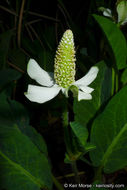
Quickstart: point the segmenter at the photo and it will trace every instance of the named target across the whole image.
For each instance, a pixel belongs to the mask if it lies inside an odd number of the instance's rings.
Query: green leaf
[[[72,130],[72,134],[71,139],[72,146],[73,158],[73,160],[75,156],[75,159],[80,159],[84,156],[83,155],[92,150],[95,149],[95,145],[94,145],[91,143],[87,142],[88,136],[88,131],[86,127],[78,122],[72,122],[71,121],[70,126]]]
[[[124,168],[127,164],[127,86],[126,86],[120,90],[110,101],[103,112],[95,119],[92,126],[91,137],[91,142],[96,145],[96,149],[89,153],[92,161],[95,166],[99,166],[102,168],[104,168],[104,172],[107,173],[111,173],[120,169]]]
[[[25,190],[29,188],[31,190],[35,189],[40,189],[41,185],[46,186],[50,189],[51,185],[51,172],[48,161],[47,156],[47,148],[45,143],[42,137],[33,127],[29,126],[29,119],[28,114],[25,108],[19,103],[13,100],[9,100],[5,94],[1,92],[0,97],[0,152],[0,167],[1,171],[0,181],[2,181],[1,187],[5,187],[9,190],[14,189],[12,188],[17,187],[16,190],[20,189],[20,188]],[[33,170],[35,170],[35,177]],[[23,167],[26,171],[22,170]],[[38,176],[36,175],[38,171]],[[25,185],[20,185],[20,183]]]
[[[85,126],[86,125],[90,122],[90,120],[94,117],[96,113],[99,109],[109,98],[111,94],[111,70],[107,67],[103,61],[100,62],[95,65],[99,68],[99,72],[96,79],[92,84],[91,87],[95,89],[94,90],[92,94],[92,100],[87,101],[83,100],[81,101],[77,101],[75,98],[74,105],[75,121],[79,122],[80,123]]]
[[[87,142],[85,146],[86,153],[87,152],[88,152],[96,148],[96,146],[90,142]]]
[[[8,190],[15,190],[13,189],[20,190],[39,190],[42,188],[46,188],[51,189],[52,184],[51,179],[51,174],[50,169],[47,158],[44,156],[30,140],[27,136],[23,135],[15,125],[11,126],[1,125],[0,123],[0,177],[0,188],[5,188]]]
[[[127,69],[125,69],[122,74],[121,79],[122,84],[123,82],[123,85],[127,84]]]
[[[1,93],[0,96],[0,122],[1,124],[10,126],[14,124],[15,123],[18,127],[21,132],[30,138],[32,142],[36,145],[41,152],[47,155],[47,147],[45,142],[43,138],[33,127],[29,125],[29,117],[27,111],[23,106],[23,105],[18,102],[17,102],[13,100],[8,100],[6,95],[3,93]]]
[[[75,122],[71,122],[70,124],[71,128],[78,140],[81,145],[81,146],[85,148],[86,143],[88,136],[88,132],[87,128],[80,124],[81,123]]]
[[[20,78],[21,77],[21,73],[20,73],[17,71],[13,69],[2,69],[4,70],[0,70],[0,89],[1,89],[5,86],[11,82]]]
[[[126,66],[127,53],[127,49],[126,40],[123,34],[117,26],[117,25],[110,20],[102,16],[99,16],[94,14],[93,16],[101,28],[106,37],[111,48],[115,59],[118,70],[125,68],[127,65]]]
[[[30,138],[33,143],[37,146],[40,151],[46,155],[48,155],[47,148],[46,144],[43,138],[33,127],[29,125],[29,117],[27,111],[23,106],[23,105],[16,101],[12,100],[9,101],[10,104],[11,112],[15,122],[20,130],[21,130],[21,132]]]

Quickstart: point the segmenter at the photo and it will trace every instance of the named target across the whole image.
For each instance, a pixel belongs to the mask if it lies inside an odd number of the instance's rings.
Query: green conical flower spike
[[[75,54],[74,43],[73,34],[71,30],[67,30],[64,34],[59,44],[58,48],[56,52],[55,63],[54,67],[55,67],[54,73],[54,77],[57,84],[62,87],[65,88],[70,86],[75,80]]]
[[[60,91],[60,89],[67,98],[68,96],[68,90],[76,91],[75,95],[76,94],[78,98],[78,101],[83,100],[88,100],[92,99],[91,92],[95,89],[88,87],[89,83],[90,85],[96,77],[98,72],[98,68],[96,67],[92,67],[86,75],[80,79],[76,81],[75,80],[75,56],[74,43],[73,34],[71,30],[66,30],[61,40],[56,53],[55,60],[54,70],[54,74],[46,72],[38,65],[36,61],[32,59],[28,62],[27,71],[29,76],[33,79],[37,81],[41,86],[32,85],[28,85],[28,90],[26,94],[25,92],[25,95],[30,101],[39,103],[43,103],[48,101],[55,97]]]

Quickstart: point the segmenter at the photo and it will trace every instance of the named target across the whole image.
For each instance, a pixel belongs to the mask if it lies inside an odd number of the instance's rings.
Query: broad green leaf
[[[118,170],[124,168],[127,164],[127,86],[126,86],[120,90],[110,101],[103,112],[95,119],[92,126],[91,135],[91,142],[96,145],[96,149],[89,153],[92,161],[95,166],[99,166],[103,168],[105,173],[110,173]]]
[[[13,155],[13,159],[17,159],[15,160],[16,164],[21,156],[21,162],[26,163],[27,163],[26,167],[31,167],[31,164],[33,168],[31,169],[36,171],[36,167],[39,167],[36,162],[37,157],[34,163],[34,157],[36,157],[35,153],[39,154],[38,161],[37,159],[38,163],[40,158],[40,170],[42,169],[42,173],[38,175],[43,175],[45,174],[44,179],[41,183],[43,182],[45,186],[50,186],[51,184],[51,180],[49,164],[47,158],[47,148],[45,143],[42,137],[35,129],[30,126],[29,125],[29,118],[27,112],[23,106],[19,103],[18,102],[7,99],[7,97],[4,93],[0,93],[0,129],[1,133],[0,138],[0,143],[2,150],[1,156],[2,155],[2,156],[0,160],[0,166],[1,170],[5,172],[5,176],[3,172],[1,175],[0,181],[4,182],[3,187],[7,185],[9,186],[9,184],[6,184],[4,181],[10,181],[7,183],[11,183],[12,187],[8,188],[8,190],[11,189],[16,186],[20,186],[20,182],[25,184],[25,188],[21,186],[21,189],[27,189],[27,182],[29,187],[30,184],[30,189],[39,189],[39,184],[34,184],[29,182],[29,179],[22,177],[21,170],[17,171],[17,169],[13,168],[13,166],[8,164],[7,159],[2,159],[6,157],[6,155],[3,155],[3,151],[8,151],[9,155],[9,156]],[[43,165],[46,167],[48,175],[46,173],[43,173],[43,169],[41,166],[43,167]],[[30,155],[29,162],[33,159],[32,163],[29,163],[28,162],[28,158]],[[4,142],[4,139],[6,136],[8,139],[8,144],[6,144],[7,140],[6,138]],[[14,127],[16,124],[16,136]],[[2,143],[6,143],[3,149]],[[17,173],[18,174],[10,175],[14,172],[13,171]],[[12,169],[10,170],[6,170],[6,167]],[[14,148],[18,152],[13,152]],[[19,178],[17,179],[15,175],[19,176]],[[5,128],[5,132],[2,132],[4,128]],[[34,181],[38,180],[37,178],[36,180],[32,177]],[[25,150],[23,149],[28,148],[29,150]],[[9,140],[10,135],[12,139]],[[14,181],[15,176],[17,180]],[[24,150],[25,154],[22,154]],[[1,165],[3,163],[6,165]],[[20,179],[20,176],[22,178],[24,179]],[[14,139],[14,142],[11,140]],[[35,148],[35,152],[34,154],[34,150]],[[46,172],[45,167],[44,170]],[[23,138],[23,140],[20,139]],[[32,153],[33,150],[33,155]],[[39,179],[40,181],[40,176]]]
[[[17,102],[13,100],[8,100],[6,95],[3,93],[1,93],[0,96],[0,124],[2,124],[10,126],[14,124],[14,123],[17,124],[18,127],[21,132],[30,138],[32,142],[36,145],[41,152],[46,154],[47,156],[47,147],[43,138],[33,127],[29,125],[29,118],[28,114],[26,110],[23,106],[23,105],[18,102]]]
[[[0,188],[5,188],[8,190],[15,190],[13,189],[20,190],[39,190],[42,188],[46,188],[51,189],[52,184],[51,179],[51,174],[49,164],[47,159],[37,148],[26,135],[23,135],[15,125],[11,126],[1,125],[0,123],[0,183]]]
[[[87,152],[88,152],[96,148],[96,146],[90,142],[87,142],[85,146],[86,153]]]
[[[75,159],[79,158],[79,159],[83,158],[83,155],[92,150],[95,149],[95,145],[91,144],[92,143],[87,142],[88,136],[88,131],[86,127],[78,122],[72,122],[71,121],[70,126],[72,130],[72,134],[71,138],[72,148],[73,155],[75,158]]]
[[[34,129],[36,128],[31,127],[33,126],[28,125],[25,127],[24,127],[20,125],[18,126],[19,128],[22,132],[23,133],[31,139],[31,140],[37,147],[40,151],[41,152],[45,154],[47,157],[48,155],[47,146],[44,139],[43,140],[43,136]]]
[[[117,25],[110,20],[102,16],[99,16],[94,14],[93,16],[101,28],[106,37],[111,48],[113,53],[118,70],[122,69],[126,67],[127,67],[126,63],[127,57],[127,47],[126,40],[123,34],[117,26]]]
[[[0,70],[0,90],[11,82],[20,78],[21,77],[21,73],[20,73],[17,71],[13,69],[2,69],[4,70]]]
[[[71,128],[78,140],[81,145],[81,146],[85,148],[86,143],[88,136],[88,132],[87,128],[80,124],[81,123],[75,122],[71,122],[70,124]]]
[[[127,84],[127,69],[125,69],[122,74],[121,77],[121,81],[123,84],[123,85]]]
[[[87,123],[94,117],[96,113],[103,104],[107,101],[111,94],[111,70],[107,67],[103,61],[102,61],[95,65],[99,67],[99,72],[96,79],[95,80],[91,85],[92,88],[94,88],[94,90],[92,93],[92,100],[87,101],[85,100],[79,102],[75,99],[74,103],[74,107],[75,119],[77,121],[83,125],[89,124]]]
[[[10,102],[9,100],[12,115],[14,119],[14,120],[18,127],[21,131],[23,133],[30,138],[32,142],[36,145],[41,152],[46,154],[47,155],[48,155],[47,148],[46,144],[43,138],[33,127],[29,125],[29,118],[28,114],[26,110],[23,106],[23,105],[16,101],[12,100]]]

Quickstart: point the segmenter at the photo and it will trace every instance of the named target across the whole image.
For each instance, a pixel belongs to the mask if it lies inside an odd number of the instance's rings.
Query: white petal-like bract
[[[52,99],[58,94],[61,89],[58,85],[55,85],[51,87],[44,87],[33,85],[28,85],[28,90],[25,94],[25,95],[30,101],[39,103],[43,103],[48,101]]]
[[[50,73],[49,73],[42,69],[34,59],[30,59],[28,63],[27,70],[28,74],[31,78],[35,80],[40,84],[44,86],[53,86],[54,82],[52,77],[51,77]]]
[[[83,92],[79,90],[78,95],[78,101],[83,100],[91,100],[92,98],[91,94]]]
[[[86,93],[90,93],[94,91],[94,89],[87,86],[81,85],[77,85],[79,89],[80,89],[84,92]]]
[[[76,85],[80,85],[87,86],[92,83],[97,76],[99,70],[98,67],[94,66],[92,67],[91,68],[85,76],[75,82]]]
[[[68,98],[68,88],[64,88],[62,87],[61,89],[63,94]]]
[[[103,15],[109,17],[113,18],[112,17],[112,13],[110,9],[106,8],[103,12]]]
[[[121,23],[121,25],[125,24],[127,20],[127,1],[121,0],[123,1],[121,1],[117,4],[117,8],[116,8],[118,16],[118,23]]]

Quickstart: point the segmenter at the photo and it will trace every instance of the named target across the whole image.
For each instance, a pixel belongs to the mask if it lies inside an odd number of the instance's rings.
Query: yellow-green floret
[[[54,76],[56,83],[57,84],[62,87],[65,88],[69,87],[75,80],[75,52],[74,43],[73,34],[71,30],[67,30],[63,35],[63,36],[59,44],[58,48],[56,52],[54,70]]]

